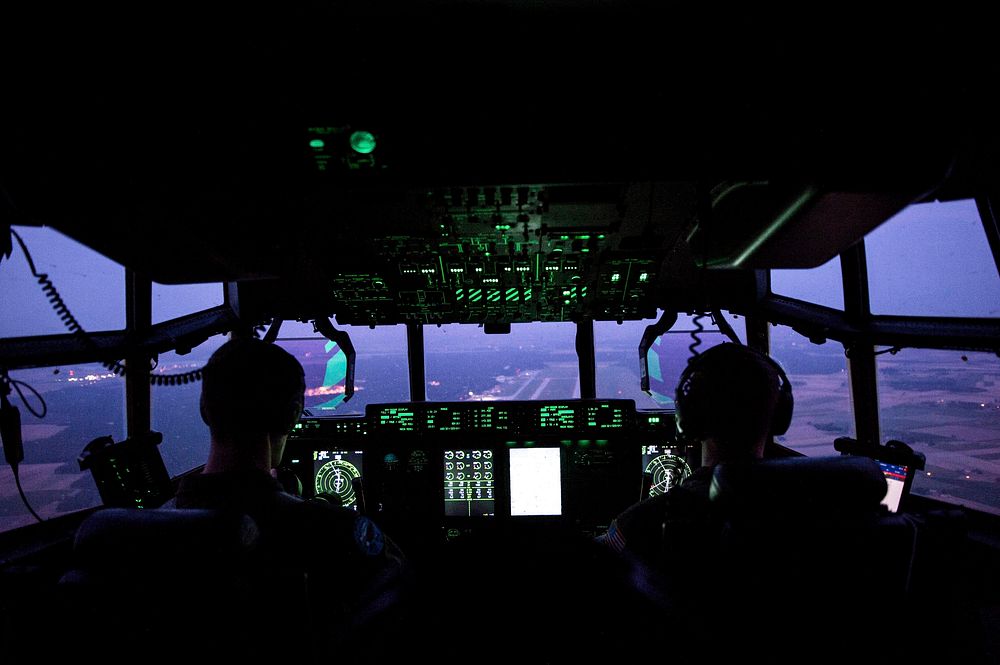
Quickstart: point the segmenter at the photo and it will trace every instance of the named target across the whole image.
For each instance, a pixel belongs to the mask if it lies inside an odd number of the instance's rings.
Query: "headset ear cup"
[[[691,365],[682,373],[675,396],[675,428],[678,441],[692,441],[699,440],[703,435],[703,420],[699,414],[699,410],[696,406],[698,397],[689,398],[692,392],[698,390],[695,386],[695,374],[691,370]]]
[[[771,436],[779,436],[784,434],[789,430],[794,409],[794,402],[791,384],[782,367],[771,357],[761,354],[761,358],[771,366],[778,375],[780,385],[774,410],[771,420]]]
[[[693,429],[686,415],[687,409],[683,407],[683,400],[679,399],[675,399],[675,425],[676,437],[678,441],[688,440],[692,438],[691,430]]]
[[[793,413],[794,401],[790,385],[787,381],[783,379],[783,384],[779,394],[772,418],[771,431],[771,436],[777,436],[785,434],[788,430],[790,426]]]

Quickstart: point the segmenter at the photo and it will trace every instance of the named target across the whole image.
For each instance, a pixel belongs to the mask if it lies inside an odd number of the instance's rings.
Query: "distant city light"
[[[334,395],[340,395],[345,393],[345,386],[342,384],[332,386],[321,386],[313,388],[308,388],[305,392],[305,396],[312,397]],[[358,391],[363,389],[361,386],[356,386],[355,390]]]
[[[107,379],[117,378],[117,375],[113,373],[97,374],[88,374],[82,377],[72,376],[73,372],[70,371],[71,376],[66,380],[69,382],[87,382],[91,383]]]

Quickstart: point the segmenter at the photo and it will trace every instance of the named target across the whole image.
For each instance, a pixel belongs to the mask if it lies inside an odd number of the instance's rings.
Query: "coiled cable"
[[[24,255],[32,274],[36,279],[51,306],[66,328],[80,339],[89,348],[93,350],[99,350],[97,346],[79,323],[65,302],[52,281],[47,274],[38,272],[26,244],[17,232],[11,227],[10,232],[17,241]],[[151,385],[182,385],[197,381],[202,378],[202,370],[198,369],[179,374],[172,374],[168,375],[148,373]],[[115,375],[124,376],[127,371],[125,364],[119,360],[98,360],[100,364]]]
[[[690,354],[689,361],[701,353],[696,349],[703,343],[700,335],[705,329],[701,321],[706,315],[702,313],[699,313],[695,315],[693,322],[695,329],[690,332],[693,341],[688,347]]]

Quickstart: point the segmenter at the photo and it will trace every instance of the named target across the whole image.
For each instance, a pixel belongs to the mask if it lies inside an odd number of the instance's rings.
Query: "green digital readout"
[[[426,411],[425,416],[426,429],[430,431],[460,431],[462,428],[462,412],[447,406],[442,406],[435,408],[431,408]]]
[[[317,419],[304,419],[297,423],[296,423],[293,429],[296,433],[314,430],[318,430],[322,428],[323,422]]]
[[[561,405],[544,405],[540,408],[539,415],[539,426],[543,428],[566,429],[573,429],[575,426],[575,412],[573,408],[568,405],[563,404]]]
[[[508,409],[499,407],[492,405],[476,405],[476,408],[470,410],[467,415],[467,426],[472,429],[487,430],[505,430],[509,428],[510,418],[510,413]]]
[[[397,430],[401,432],[415,430],[415,414],[412,409],[404,407],[384,407],[379,411],[377,421],[377,426],[381,428],[388,428]]]
[[[614,429],[622,429],[625,425],[625,415],[624,410],[611,404],[604,403],[596,405],[588,405],[585,410],[585,424],[587,428]]]

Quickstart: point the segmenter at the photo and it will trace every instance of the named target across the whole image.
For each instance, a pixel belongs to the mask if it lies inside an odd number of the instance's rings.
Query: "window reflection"
[[[381,326],[374,329],[363,326],[339,326],[348,332],[356,352],[355,381],[355,393],[349,401],[345,401],[346,356],[337,346],[313,330],[312,323],[292,322],[283,323],[276,343],[290,352],[302,363],[306,378],[305,408],[314,415],[364,415],[366,404],[406,401],[409,397],[405,325]]]

